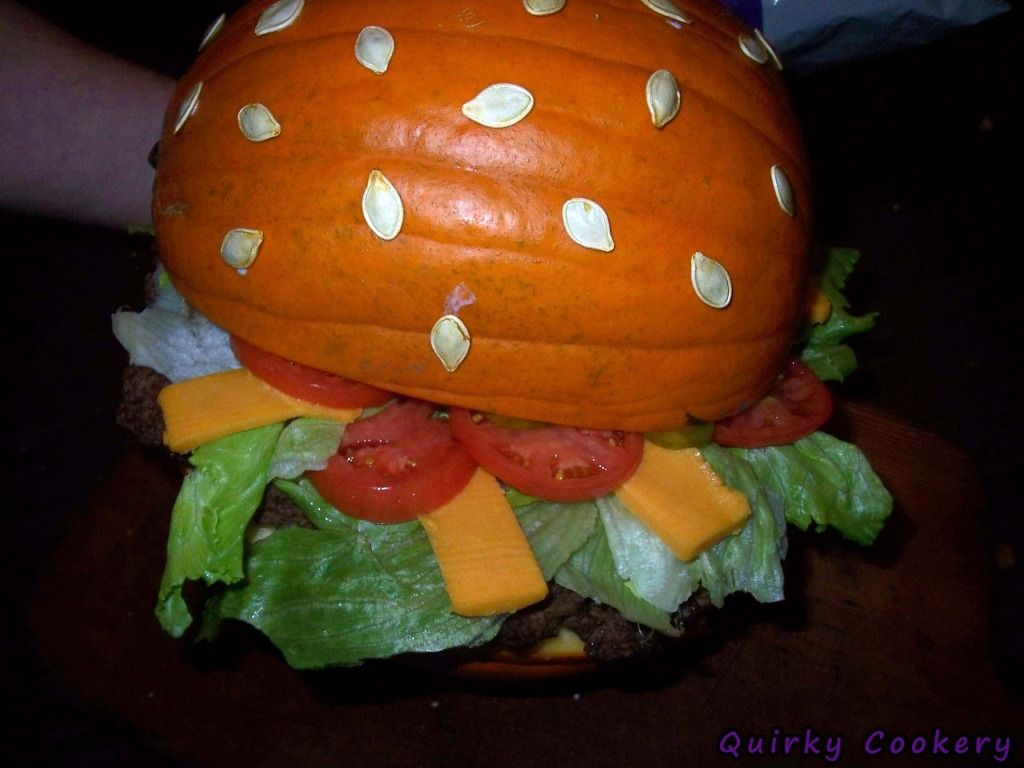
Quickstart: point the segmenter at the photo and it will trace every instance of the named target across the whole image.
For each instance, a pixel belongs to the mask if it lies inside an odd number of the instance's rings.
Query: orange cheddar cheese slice
[[[725,537],[739,531],[751,515],[749,503],[745,495],[726,486],[696,448],[677,450],[666,449],[645,441],[641,463],[635,473],[614,494],[632,513],[665,542],[677,557],[684,561],[690,560]]]
[[[823,324],[828,321],[832,313],[833,309],[832,303],[826,294],[819,288],[809,294],[806,311],[806,319],[811,324]]]
[[[547,594],[547,585],[527,539],[497,480],[479,467],[468,484],[455,498],[437,510],[418,518],[427,533],[438,562],[455,613],[466,616],[484,616],[514,611],[543,599]]]
[[[301,416],[318,418],[348,423],[360,416],[361,409],[343,409],[321,406],[288,396],[271,387],[244,369],[235,369],[183,381],[165,387],[157,398],[165,420],[164,442],[172,451],[183,453],[220,438],[242,431]]]
[[[587,652],[585,643],[576,633],[566,627],[560,627],[556,636],[542,639],[532,646],[528,652],[531,657],[547,660],[559,659],[569,657],[585,657]]]

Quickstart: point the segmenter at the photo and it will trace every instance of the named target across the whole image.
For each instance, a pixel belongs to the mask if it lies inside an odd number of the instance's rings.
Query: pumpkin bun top
[[[365,3],[361,0],[259,0],[210,29],[197,61],[178,86],[163,127],[153,213],[162,259],[180,293],[216,324],[258,346],[295,361],[403,394],[523,418],[599,428],[642,430],[674,428],[692,419],[715,420],[757,400],[771,386],[787,357],[804,301],[810,233],[809,171],[774,54],[764,40],[711,0],[434,0]]]

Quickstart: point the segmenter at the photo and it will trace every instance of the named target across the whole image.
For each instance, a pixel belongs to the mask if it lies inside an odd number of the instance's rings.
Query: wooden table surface
[[[830,536],[798,536],[787,563],[789,601],[761,608],[740,600],[735,615],[722,623],[721,636],[644,668],[530,687],[468,683],[394,663],[314,673],[295,673],[254,635],[244,631],[213,647],[191,648],[162,634],[151,613],[162,566],[159,556],[178,479],[174,470],[153,453],[127,453],[52,554],[34,601],[29,623],[55,679],[68,691],[137,731],[158,753],[195,765],[531,766],[649,764],[729,765],[736,759],[720,752],[722,736],[801,735],[799,753],[787,756],[784,765],[821,763],[830,737],[842,739],[841,764],[863,764],[866,748],[888,745],[887,737],[926,737],[930,751],[938,728],[951,751],[958,736],[1012,737],[1012,757],[1024,760],[1024,718],[1010,707],[986,657],[989,570],[979,520],[982,501],[976,471],[951,444],[865,405],[845,405],[835,426],[862,446],[895,496],[896,511],[875,549],[865,550]],[[883,753],[870,764],[900,764]]]

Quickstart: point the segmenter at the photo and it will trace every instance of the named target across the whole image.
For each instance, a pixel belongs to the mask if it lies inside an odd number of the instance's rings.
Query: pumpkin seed
[[[198,81],[190,90],[179,107],[176,118],[173,131],[176,135],[181,130],[185,123],[192,115],[196,110],[203,85],[203,81]]]
[[[430,341],[432,350],[441,362],[447,372],[451,373],[457,370],[468,354],[471,343],[471,336],[464,322],[455,315],[447,314],[438,319],[433,326],[430,333]]]
[[[220,32],[227,18],[227,13],[221,13],[207,29],[203,36],[199,46],[200,51],[204,49]]]
[[[360,31],[355,44],[355,57],[362,66],[379,75],[387,71],[391,59],[395,50],[395,42],[389,31],[381,27],[373,26],[367,26]]]
[[[762,43],[755,37],[742,32],[738,39],[740,50],[750,59],[758,64],[763,64],[767,62],[769,57],[768,52]]]
[[[572,198],[564,203],[562,211],[563,225],[570,238],[582,247],[608,252],[614,250],[614,243],[611,236],[608,216],[599,204],[586,198]]]
[[[566,0],[523,0],[523,4],[526,11],[532,15],[539,16],[551,15],[561,10],[566,5]]]
[[[241,108],[238,114],[238,123],[241,131],[246,138],[253,142],[261,142],[278,136],[281,132],[281,126],[267,107],[259,103],[250,103]]]
[[[373,232],[383,240],[392,240],[399,234],[404,220],[404,211],[402,201],[397,191],[390,181],[379,170],[373,169],[370,174],[362,199],[362,210],[365,221]]]
[[[263,233],[259,230],[246,228],[236,228],[227,232],[222,241],[220,249],[221,256],[227,264],[244,274],[244,270],[253,264],[256,259],[264,237]]]
[[[787,175],[782,167],[776,164],[771,167],[771,180],[779,207],[789,216],[795,216],[796,210],[796,202],[794,193],[790,182]]]
[[[279,0],[268,7],[261,15],[255,28],[255,35],[261,36],[282,30],[292,25],[303,10],[304,0]]]
[[[534,99],[531,93],[523,87],[509,83],[496,83],[485,88],[473,99],[462,106],[462,113],[470,119],[487,127],[500,128],[511,126],[525,118],[534,107]]]
[[[766,50],[776,68],[781,71],[783,67],[780,57],[777,54],[773,47],[763,34],[760,29],[755,29],[754,34],[758,40]]]
[[[691,24],[692,21],[690,17],[670,0],[642,0],[643,4],[657,13],[685,24]]]
[[[732,296],[732,286],[730,277],[725,267],[697,250],[691,258],[691,282],[698,297],[707,305],[717,309],[725,308],[730,304]]]
[[[676,78],[669,70],[661,69],[652,74],[646,84],[646,97],[648,106],[654,126],[660,129],[670,122],[678,114],[681,103],[681,96]]]

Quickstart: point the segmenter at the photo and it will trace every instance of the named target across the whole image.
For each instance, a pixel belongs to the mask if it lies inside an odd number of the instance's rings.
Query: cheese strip
[[[685,561],[690,560],[725,537],[740,530],[752,513],[745,495],[726,486],[696,448],[681,450],[669,450],[645,441],[642,461],[633,476],[615,492],[617,497],[632,513],[665,542],[677,557]]]
[[[833,307],[829,298],[820,288],[812,294],[808,302],[807,311],[807,319],[810,324],[823,324],[828,321],[833,311]]]
[[[164,442],[172,451],[183,453],[214,440],[242,431],[301,416],[325,419],[348,423],[356,419],[361,413],[361,409],[344,409],[321,406],[288,396],[271,387],[244,369],[235,369],[183,381],[165,387],[157,398],[165,420]]]
[[[455,613],[466,616],[483,616],[514,611],[543,599],[547,594],[547,585],[527,539],[497,480],[479,467],[468,484],[455,498],[440,508],[418,518],[431,542]]]
[[[534,658],[549,660],[570,657],[584,657],[587,653],[585,643],[576,633],[569,629],[561,627],[555,637],[545,638],[539,641],[529,649],[529,655]]]

